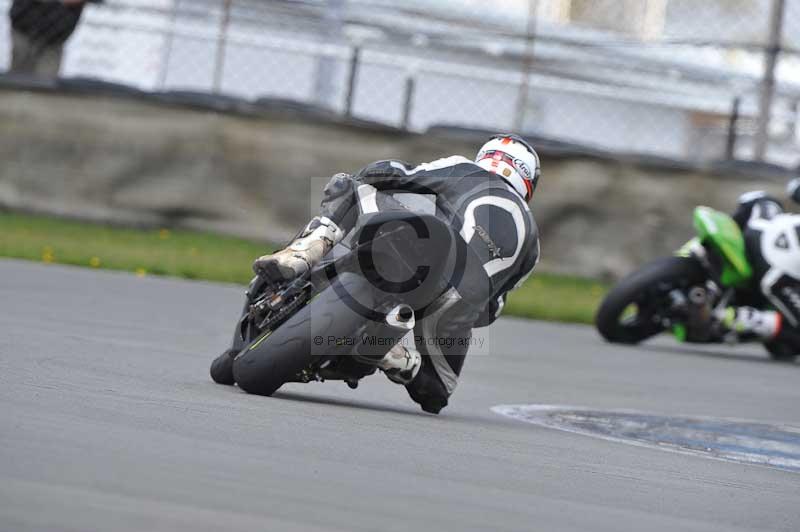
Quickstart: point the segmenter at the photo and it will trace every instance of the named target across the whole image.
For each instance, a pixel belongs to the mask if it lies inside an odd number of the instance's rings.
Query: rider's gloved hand
[[[789,181],[786,188],[787,194],[794,202],[800,204],[800,177],[793,179]]]
[[[763,311],[750,307],[728,307],[715,310],[714,316],[719,324],[728,332],[733,334],[739,339],[757,338],[767,340],[775,337],[780,331],[782,319],[780,313],[773,311]]]

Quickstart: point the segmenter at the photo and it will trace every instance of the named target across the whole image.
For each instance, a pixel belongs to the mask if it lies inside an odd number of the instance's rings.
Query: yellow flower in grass
[[[42,253],[42,261],[46,263],[52,263],[54,260],[54,256],[52,248],[48,246],[47,246],[43,248]]]
[[[169,238],[170,236],[170,232],[168,229],[164,228],[160,229],[158,234],[160,239],[165,240]]]
[[[135,271],[136,276],[141,278],[146,276],[147,272],[145,268],[137,268]]]
[[[89,263],[92,268],[96,268],[100,267],[101,263],[101,261],[98,256],[97,258],[96,256],[90,259]]]

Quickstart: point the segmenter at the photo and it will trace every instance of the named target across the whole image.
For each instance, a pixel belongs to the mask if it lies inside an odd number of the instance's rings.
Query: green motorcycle
[[[767,309],[769,305],[756,286],[753,269],[747,258],[745,243],[741,230],[734,220],[725,213],[701,206],[694,210],[694,225],[697,235],[680,249],[675,256],[663,258],[646,265],[623,279],[606,295],[597,312],[595,321],[598,331],[609,343],[636,344],[665,331],[671,331],[679,341],[695,343],[721,343],[735,339],[715,320],[716,310],[732,305],[746,305]],[[763,344],[774,360],[793,361],[797,354],[791,346],[774,341]]]

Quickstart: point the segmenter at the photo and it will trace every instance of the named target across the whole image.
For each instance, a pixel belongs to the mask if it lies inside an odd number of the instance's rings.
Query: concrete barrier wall
[[[0,207],[121,224],[197,228],[275,241],[287,239],[309,218],[320,197],[321,176],[355,170],[373,160],[394,157],[417,163],[452,154],[473,155],[480,143],[478,135],[436,133],[416,136],[378,128],[359,127],[282,112],[263,113],[259,116],[242,116],[160,104],[126,96],[84,95],[13,90],[0,92],[0,156]],[[542,232],[543,269],[596,277],[618,277],[646,260],[671,252],[691,236],[691,210],[700,203],[731,211],[739,193],[761,187],[781,195],[786,176],[752,177],[740,171],[724,173],[592,156],[575,156],[542,149],[543,178],[532,208]]]

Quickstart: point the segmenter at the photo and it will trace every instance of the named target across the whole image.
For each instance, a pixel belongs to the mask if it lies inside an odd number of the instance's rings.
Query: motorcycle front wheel
[[[648,264],[623,279],[607,294],[596,313],[595,322],[598,331],[608,342],[627,344],[637,344],[663,331],[664,327],[660,315],[665,306],[667,294],[675,288],[686,288],[694,284],[702,283],[706,276],[701,264],[693,257],[666,257]]]
[[[226,350],[213,361],[210,368],[210,375],[213,381],[218,384],[227,385],[233,385],[235,382],[233,374],[233,360],[238,351],[230,350]]]

